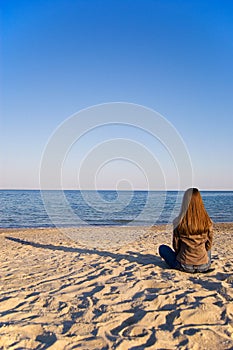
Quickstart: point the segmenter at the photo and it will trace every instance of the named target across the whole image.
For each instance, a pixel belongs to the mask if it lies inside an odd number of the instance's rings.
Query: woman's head
[[[189,188],[184,194],[180,214],[178,218],[176,226],[178,227],[179,232],[186,235],[205,232],[212,226],[212,222],[207,213],[200,193],[197,188]]]

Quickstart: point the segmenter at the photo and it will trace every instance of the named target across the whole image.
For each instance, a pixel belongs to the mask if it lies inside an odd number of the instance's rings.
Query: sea
[[[166,224],[172,223],[173,220],[179,213],[183,195],[183,191],[89,191],[71,190],[59,191],[53,190],[49,191],[31,190],[0,190],[0,228],[33,228],[56,227],[78,227],[91,225],[96,226],[142,226]],[[213,222],[233,222],[233,191],[200,191],[207,211]]]

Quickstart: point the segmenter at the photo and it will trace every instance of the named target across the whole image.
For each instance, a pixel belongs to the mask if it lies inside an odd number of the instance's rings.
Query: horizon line
[[[61,189],[57,188],[48,188],[44,189],[38,188],[0,188],[0,191],[107,191],[126,192],[137,192],[141,191],[148,192],[152,191],[155,192],[164,192],[181,191],[185,191],[186,189],[136,189],[112,189],[106,188],[89,189],[69,188],[65,188]],[[203,191],[228,192],[232,192],[233,190],[233,189],[213,189],[199,188],[198,187],[199,191]]]

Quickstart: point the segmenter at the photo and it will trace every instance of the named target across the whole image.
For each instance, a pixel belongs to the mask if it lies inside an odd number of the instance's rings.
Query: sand
[[[196,350],[233,349],[233,224],[215,224],[215,238],[212,256],[214,271],[204,274],[190,274],[169,269],[158,255],[158,246],[162,243],[171,244],[172,227],[164,226],[150,228],[108,227],[79,229],[76,233],[74,229],[70,229],[70,236],[75,235],[77,242],[55,229],[17,230],[0,230],[0,349],[48,349],[52,350],[66,349],[120,349],[124,350],[153,349],[191,349]],[[87,235],[93,239],[86,239]]]

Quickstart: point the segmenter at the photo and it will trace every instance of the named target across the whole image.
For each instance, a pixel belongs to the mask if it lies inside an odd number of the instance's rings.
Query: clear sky
[[[157,111],[169,121],[181,136],[191,157],[194,176],[194,185],[202,189],[233,189],[233,136],[233,0],[214,0],[81,0],[1,0],[1,75],[0,161],[1,167],[0,188],[39,188],[39,174],[41,157],[46,144],[54,130],[71,115],[85,108],[98,104],[118,101],[139,104]],[[64,164],[64,187],[76,188],[76,179],[81,160],[99,143],[118,138],[130,139],[145,145],[159,160],[161,172],[165,173],[167,188],[172,189],[176,186],[168,159],[166,164],[162,164],[163,152],[151,137],[133,128],[121,126],[116,127],[106,126],[100,131],[92,132],[74,145]],[[129,161],[117,159],[117,150],[115,159],[104,167],[101,163],[97,182],[101,188],[111,188],[120,182],[128,181],[136,188],[143,188],[145,184],[143,171],[135,171],[135,165]]]

